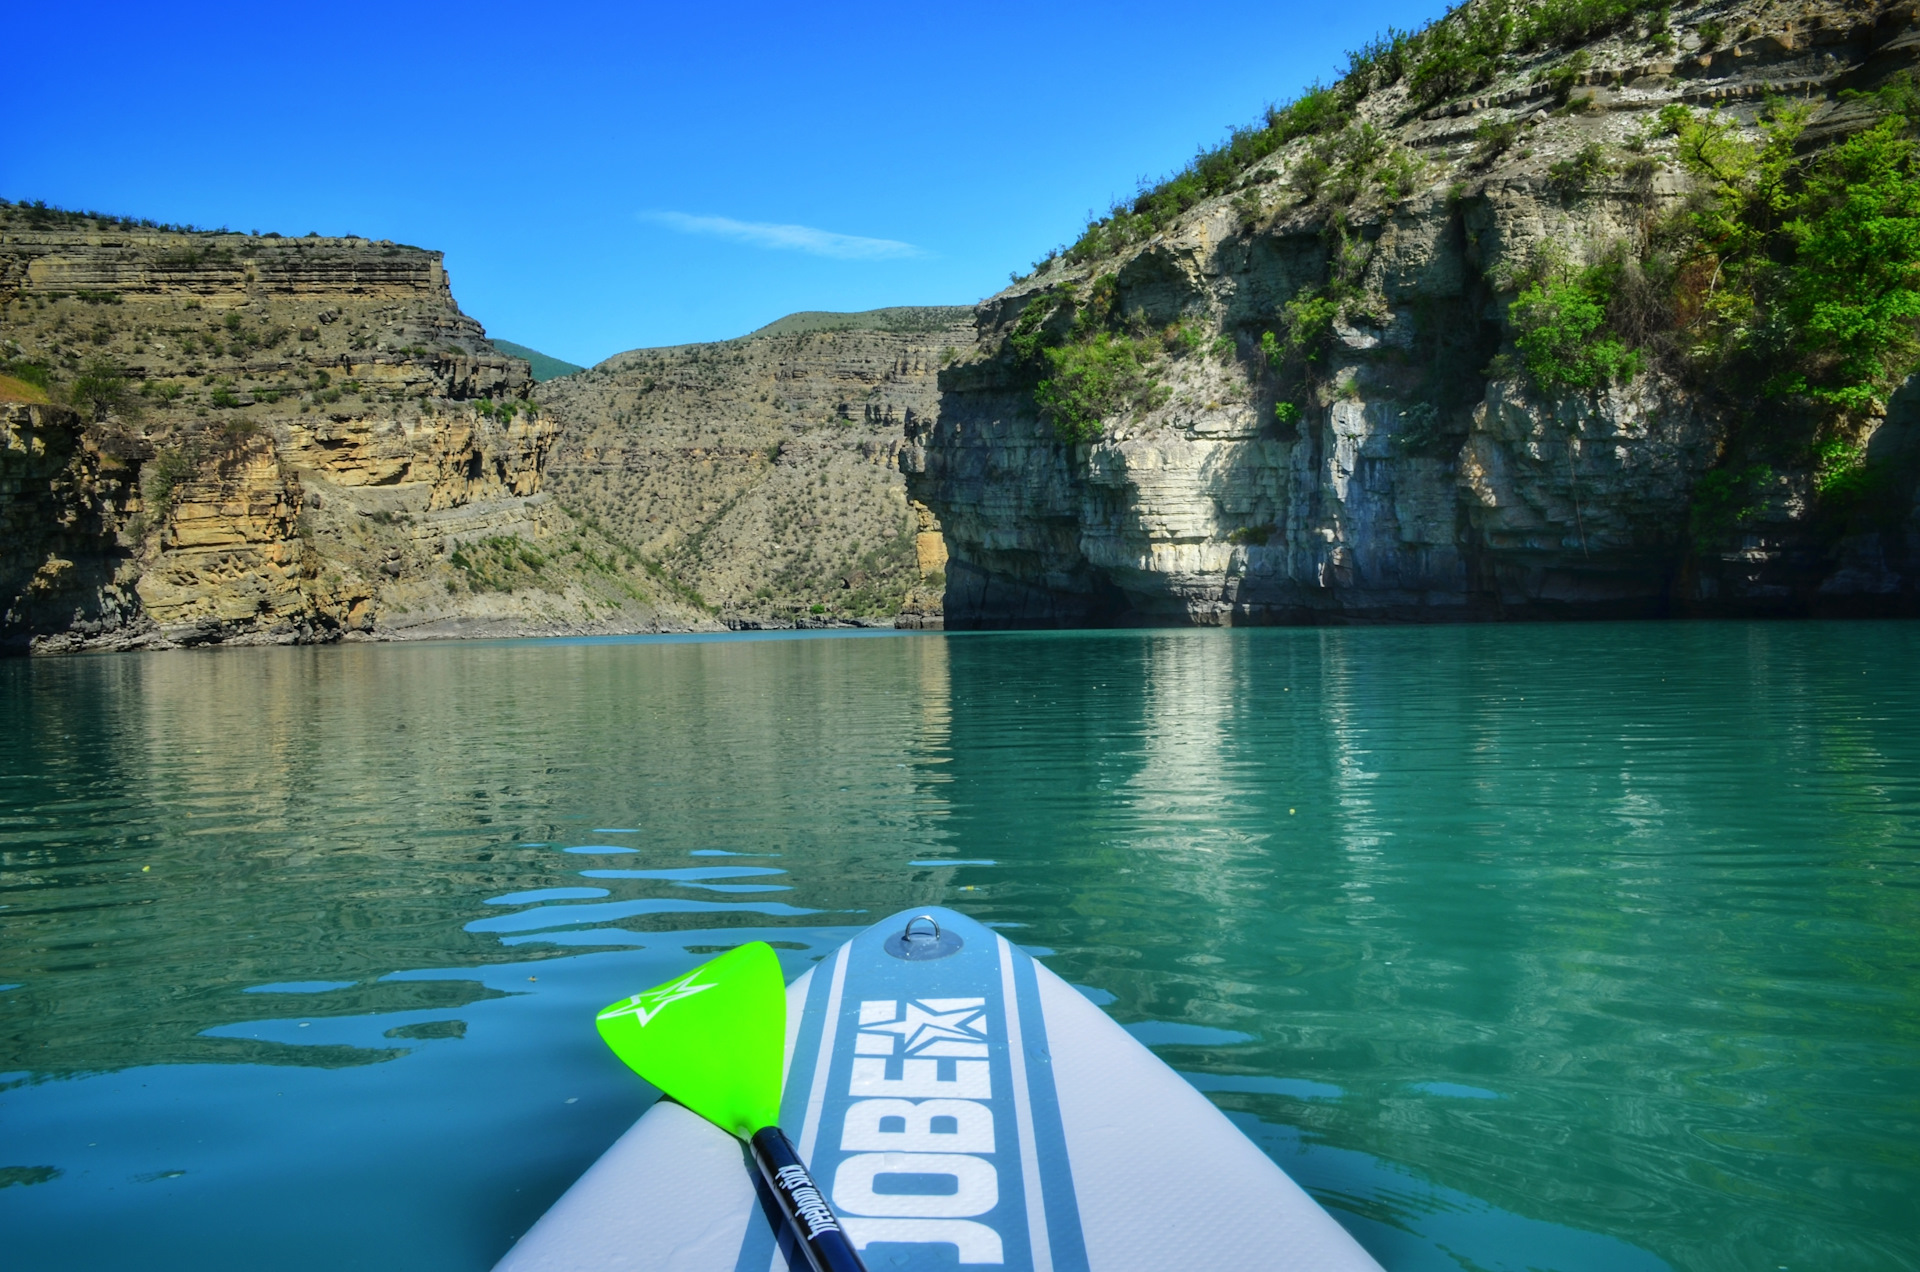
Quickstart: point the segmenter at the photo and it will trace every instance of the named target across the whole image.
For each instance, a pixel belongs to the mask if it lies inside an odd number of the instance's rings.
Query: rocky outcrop
[[[938,525],[924,508],[910,506],[898,462],[905,435],[930,427],[938,411],[936,376],[941,365],[970,351],[974,334],[969,310],[936,308],[794,315],[738,341],[626,352],[582,373],[542,384],[534,398],[564,425],[547,481],[557,497],[634,550],[661,561],[735,627],[758,627],[850,622],[937,626],[944,557]]]
[[[103,437],[88,434],[78,413],[55,405],[0,404],[0,633],[59,632],[78,642],[107,631],[147,632],[134,586],[138,573],[132,562],[134,543],[122,530],[138,502],[134,479],[136,463],[102,448]]]
[[[528,364],[499,353],[454,302],[440,254],[390,243],[173,230],[23,206],[0,207],[0,362],[45,380],[77,409],[8,407],[7,518],[22,531],[8,540],[0,646],[36,649],[314,641],[435,635],[657,630],[716,624],[651,573],[647,562],[569,517],[544,490],[558,422],[531,402]]]
[[[1527,267],[1554,253],[1589,262],[1639,235],[1687,197],[1691,184],[1653,119],[1668,104],[1717,105],[1748,126],[1769,96],[1788,91],[1817,103],[1806,144],[1861,126],[1867,116],[1841,89],[1869,89],[1911,66],[1920,38],[1912,10],[1720,9],[1674,10],[1671,34],[1630,29],[1579,51],[1539,50],[1475,95],[1422,110],[1402,85],[1372,91],[1353,110],[1381,162],[1340,199],[1326,195],[1326,143],[1306,135],[1252,164],[1238,182],[1139,241],[1066,253],[978,308],[979,352],[942,372],[940,414],[910,428],[902,459],[910,494],[937,515],[947,547],[946,623],[962,627],[1142,622],[1291,623],[1684,614],[1911,613],[1920,610],[1920,533],[1905,404],[1865,428],[1888,479],[1877,520],[1821,516],[1810,460],[1777,463],[1732,523],[1704,525],[1701,479],[1733,462],[1735,413],[1724,400],[1651,361],[1637,376],[1593,393],[1544,394],[1518,372],[1507,311]],[[1047,367],[1032,352],[1099,300],[1116,332],[1154,341],[1153,389],[1105,412],[1086,439],[1066,441],[1035,395]],[[1269,332],[1286,332],[1287,306],[1337,275],[1348,290],[1305,390],[1285,382]],[[1736,36],[1730,44],[1700,35],[1710,17]]]

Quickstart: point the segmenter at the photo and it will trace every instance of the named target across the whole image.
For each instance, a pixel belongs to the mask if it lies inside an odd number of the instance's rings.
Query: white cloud
[[[642,218],[682,233],[729,239],[764,248],[797,251],[819,256],[851,260],[881,260],[924,256],[922,249],[905,242],[843,234],[802,225],[742,221],[720,216],[706,216],[667,211],[642,213]]]

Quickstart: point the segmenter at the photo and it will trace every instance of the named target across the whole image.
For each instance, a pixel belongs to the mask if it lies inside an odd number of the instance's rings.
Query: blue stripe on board
[[[1033,960],[1017,950],[1013,961],[1017,1003],[1025,1044],[1028,1084],[1043,1175],[1043,1196],[1055,1272],[1084,1272],[1089,1267],[1056,1088]]]
[[[883,945],[916,911],[881,922],[850,941],[817,1123],[807,1123],[840,953],[816,966],[782,1100],[781,1120],[855,1235],[866,1237],[869,1266],[911,1272],[955,1269],[962,1242],[971,1242],[975,1267],[983,1250],[997,1243],[1001,1258],[987,1265],[1023,1272],[1035,1269],[1025,1177],[1036,1178],[1048,1240],[1039,1264],[1056,1272],[1085,1272],[1086,1264],[1032,961],[1015,949],[1004,972],[997,934],[952,911],[928,911],[965,937],[961,951],[938,961],[909,962],[886,955]],[[736,1260],[736,1272],[766,1272],[786,1264],[776,1256],[774,1226],[755,1215]],[[1027,1134],[1022,1136],[1007,1029],[1009,1006],[1016,1012],[1027,1079]],[[992,1146],[951,1153],[937,1139],[963,1133],[962,1123],[991,1128]],[[966,1095],[961,1065],[987,1065],[987,1094]],[[925,1114],[926,1126],[910,1132],[906,1115],[925,1109],[928,1099],[952,1099],[951,1114]],[[1006,1003],[1002,978],[1012,980],[1014,1003]],[[856,1059],[864,1065],[858,1086],[853,1076]],[[857,1126],[849,1134],[849,1114],[858,1109]],[[899,1157],[877,1158],[898,1144]],[[1023,1161],[1023,1139],[1035,1151]]]

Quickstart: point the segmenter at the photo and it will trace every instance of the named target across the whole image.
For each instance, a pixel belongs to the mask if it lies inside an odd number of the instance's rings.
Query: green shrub
[[[1277,528],[1272,522],[1260,525],[1236,528],[1228,534],[1227,541],[1231,544],[1240,545],[1265,546],[1276,532]]]
[[[1696,348],[1704,358],[1730,367],[1743,365],[1772,396],[1803,395],[1838,412],[1857,413],[1878,408],[1920,362],[1920,162],[1907,111],[1913,82],[1904,78],[1873,95],[1886,113],[1877,124],[1808,155],[1797,145],[1809,114],[1805,106],[1778,108],[1762,122],[1762,137],[1750,142],[1730,119],[1670,107],[1662,112],[1661,123],[1678,138],[1680,159],[1706,189],[1687,212],[1682,225],[1695,266],[1691,276],[1712,279],[1680,297],[1699,332]]]
[[[1508,310],[1516,333],[1515,342],[1527,372],[1536,385],[1550,393],[1568,390],[1592,390],[1640,371],[1642,358],[1607,327],[1607,309],[1618,267],[1602,265],[1565,277],[1543,279],[1524,289]]]
[[[1897,75],[1873,90],[1844,89],[1838,94],[1842,100],[1865,102],[1882,117],[1897,116],[1906,120],[1909,125],[1920,124],[1920,80],[1912,71]]]
[[[191,440],[181,445],[160,448],[140,472],[146,524],[156,528],[163,525],[176,499],[178,487],[195,476],[202,458],[198,444]]]
[[[1104,418],[1125,410],[1148,411],[1163,401],[1164,393],[1151,371],[1153,352],[1151,341],[1101,330],[1085,340],[1043,350],[1049,374],[1037,384],[1033,396],[1044,414],[1051,419],[1059,440],[1071,444],[1098,439]]]
[[[136,413],[137,406],[123,370],[106,357],[95,357],[88,360],[68,388],[68,395],[73,404],[91,413],[95,421],[104,419],[110,414],[131,415]]]
[[[1410,454],[1430,454],[1457,444],[1459,434],[1448,434],[1443,427],[1443,415],[1439,408],[1431,402],[1416,402],[1402,411],[1395,435],[1402,450]]]
[[[1388,199],[1407,199],[1416,191],[1425,166],[1410,150],[1395,147],[1373,173],[1374,181]]]
[[[1481,0],[1463,5],[1425,29],[1407,77],[1408,90],[1423,106],[1460,96],[1492,81],[1503,70],[1505,55],[1513,41],[1514,27],[1512,12],[1506,0]]]
[[[1339,316],[1340,304],[1326,289],[1304,289],[1283,307],[1282,317],[1286,333],[1282,346],[1285,360],[1316,362],[1332,339],[1334,321]]]
[[[1840,437],[1832,437],[1818,444],[1814,452],[1815,467],[1813,481],[1815,492],[1825,500],[1856,493],[1865,486],[1866,448],[1864,443]]]
[[[1705,542],[1723,541],[1744,521],[1763,509],[1766,488],[1774,481],[1774,470],[1766,464],[1755,464],[1739,469],[1716,469],[1705,474],[1695,483],[1689,515],[1690,531],[1696,539]]]
[[[1385,34],[1370,41],[1359,50],[1348,52],[1348,68],[1340,83],[1355,100],[1369,91],[1397,83],[1406,73],[1419,48],[1419,37],[1413,32],[1400,30],[1389,26]]]
[[[1800,364],[1769,383],[1774,392],[1801,392],[1847,411],[1860,411],[1882,405],[1920,360],[1915,321],[1920,320],[1920,158],[1901,118],[1894,117],[1829,149],[1811,164],[1803,185],[1790,202],[1784,232],[1792,247],[1792,260],[1777,281],[1778,311],[1787,328],[1795,333]]]
[[[1050,294],[1030,299],[1005,341],[1022,363],[1037,363],[1041,357],[1041,352],[1048,342],[1041,326],[1054,312],[1055,297]],[[1115,275],[1107,275],[1093,285],[1097,287]]]
[[[1277,421],[1284,425],[1292,425],[1298,422],[1302,414],[1301,408],[1295,403],[1290,401],[1282,401],[1275,404],[1274,415]]]
[[[1519,43],[1526,48],[1566,47],[1588,42],[1629,26],[1642,14],[1652,14],[1664,26],[1665,0],[1657,3],[1646,0],[1545,0],[1527,11],[1519,26]]]
[[[1172,325],[1166,330],[1165,339],[1169,352],[1180,352],[1190,355],[1199,351],[1210,344],[1205,328],[1199,321],[1189,318]]]
[[[1548,166],[1548,183],[1563,196],[1570,196],[1585,190],[1607,171],[1609,166],[1603,145],[1590,143],[1575,154]]]
[[[1477,126],[1474,134],[1475,148],[1470,161],[1475,167],[1485,167],[1507,151],[1520,134],[1521,126],[1517,120],[1511,119],[1498,120],[1488,119]]]

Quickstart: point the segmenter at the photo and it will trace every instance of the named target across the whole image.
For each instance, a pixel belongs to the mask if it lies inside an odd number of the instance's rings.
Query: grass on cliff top
[[[50,399],[46,391],[38,386],[8,375],[0,374],[0,403],[21,403],[48,404]]]
[[[274,231],[263,233],[256,229],[242,232],[226,226],[206,227],[185,223],[170,223],[87,210],[65,209],[38,199],[9,202],[0,198],[0,220],[13,221],[24,220],[26,228],[33,231],[62,228],[86,231],[122,231],[147,230],[169,234],[207,236],[230,236],[260,239],[376,246],[413,251],[425,250],[412,245],[372,239],[352,233],[324,236],[315,230],[297,238]],[[175,259],[175,264],[194,264],[199,258],[197,254],[187,259]]]

